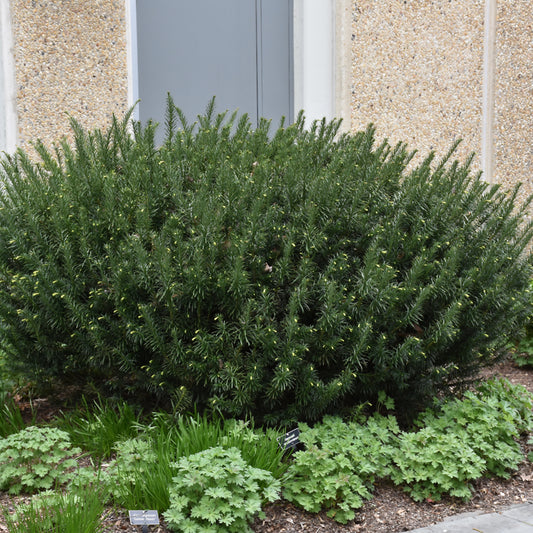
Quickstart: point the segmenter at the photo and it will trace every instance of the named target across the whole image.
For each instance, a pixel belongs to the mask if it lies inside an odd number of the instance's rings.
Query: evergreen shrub
[[[533,367],[533,311],[527,320],[524,328],[514,339],[512,350],[514,360],[520,367]],[[530,282],[530,286],[528,291],[526,291],[529,295],[531,304],[533,304],[533,278]]]
[[[63,143],[52,151],[36,143],[41,160],[35,163],[23,150],[4,158],[0,196],[0,317],[2,346],[27,373],[42,380],[51,376],[79,379],[123,393],[142,393],[237,416],[253,413],[267,421],[311,420],[384,391],[402,405],[421,402],[450,385],[463,383],[502,355],[499,349],[528,316],[527,286],[531,270],[525,251],[533,230],[524,220],[530,201],[518,206],[517,188],[507,194],[470,171],[471,161],[452,161],[453,150],[439,163],[431,154],[412,170],[406,169],[412,155],[403,145],[376,144],[373,126],[353,135],[338,135],[339,122],[316,122],[306,131],[302,114],[294,123],[271,132],[266,120],[253,129],[247,117],[214,113],[214,103],[190,126],[169,98],[165,144],[154,145],[154,126],[115,120],[107,131],[86,132],[73,120],[74,144]]]

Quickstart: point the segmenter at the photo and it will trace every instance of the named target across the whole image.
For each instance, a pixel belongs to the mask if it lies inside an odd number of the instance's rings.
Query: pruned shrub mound
[[[166,142],[160,147],[154,146],[154,127],[115,121],[108,131],[85,132],[73,121],[75,144],[63,143],[52,152],[36,144],[41,160],[35,163],[22,151],[4,159],[0,200],[0,319],[3,344],[21,368],[38,380],[53,376],[82,379],[123,394],[142,392],[239,416],[251,413],[267,421],[310,420],[373,397],[381,390],[399,402],[416,404],[451,385],[461,384],[501,356],[499,349],[528,316],[527,287],[531,271],[525,251],[533,230],[524,220],[529,204],[517,205],[517,189],[506,194],[471,172],[469,163],[451,162],[452,152],[440,163],[431,155],[413,170],[405,170],[411,158],[404,145],[375,144],[373,127],[353,135],[337,135],[339,122],[319,122],[306,131],[301,115],[295,124],[270,132],[266,120],[254,129],[247,118],[214,114],[212,103],[194,125],[175,126],[181,114],[169,99]]]

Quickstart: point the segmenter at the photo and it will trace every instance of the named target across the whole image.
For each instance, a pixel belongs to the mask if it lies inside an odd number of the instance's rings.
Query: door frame
[[[291,86],[292,95],[291,100],[292,122],[302,108],[305,113],[307,122],[325,117],[330,120],[334,117],[343,119],[343,131],[349,131],[351,123],[351,51],[350,44],[351,0],[288,0],[293,2],[293,50],[291,55],[293,63],[293,78]],[[128,106],[134,105],[139,99],[139,83],[138,76],[136,0],[126,0],[128,76]],[[138,113],[134,112],[134,116],[138,119]]]
[[[16,149],[18,138],[16,103],[16,92],[14,58],[14,52],[10,6],[10,2],[6,0],[0,0],[0,82],[2,85],[0,92],[0,113],[3,118],[0,118],[3,122],[0,126],[4,131],[5,137],[3,146],[0,146],[0,151],[4,151],[7,153],[13,153]]]

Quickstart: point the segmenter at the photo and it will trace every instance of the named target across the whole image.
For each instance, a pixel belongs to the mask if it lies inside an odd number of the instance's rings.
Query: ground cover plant
[[[72,477],[72,468],[77,464],[73,456],[80,453],[80,449],[71,446],[68,434],[56,428],[31,426],[0,440],[0,488],[12,494],[31,493],[44,489],[48,489],[66,482]]]
[[[11,365],[42,382],[52,378],[102,387],[115,394],[218,411],[228,417],[255,416],[257,420],[273,424],[315,420],[386,392],[404,409],[425,404],[438,392],[469,381],[476,372],[501,357],[500,349],[529,315],[529,299],[525,292],[532,272],[525,251],[533,230],[523,219],[529,204],[517,205],[517,189],[506,194],[471,172],[469,163],[452,162],[453,154],[437,162],[432,154],[411,171],[406,168],[411,156],[404,145],[376,144],[373,127],[353,135],[338,135],[338,122],[319,122],[305,130],[303,115],[292,125],[270,131],[266,120],[253,129],[247,118],[215,114],[212,104],[195,125],[175,126],[180,113],[169,100],[166,141],[158,148],[154,143],[154,127],[115,120],[108,131],[86,132],[73,121],[75,141],[50,150],[37,143],[41,161],[35,163],[22,151],[3,159],[0,192],[0,338]]]
[[[209,420],[204,416],[176,416],[163,412],[155,412],[150,421],[136,423],[136,437],[119,440],[115,443],[116,458],[102,463],[99,444],[87,445],[95,461],[92,466],[79,466],[73,455],[79,455],[80,450],[71,446],[68,433],[59,429],[57,425],[70,427],[71,417],[62,422],[55,420],[42,427],[29,427],[0,441],[0,487],[14,494],[37,493],[30,503],[19,506],[13,515],[4,510],[9,531],[75,531],[98,531],[101,524],[95,517],[102,515],[103,507],[113,504],[125,509],[146,508],[169,511],[169,520],[181,525],[181,513],[185,524],[193,525],[199,517],[179,509],[179,484],[174,478],[179,472],[199,477],[197,489],[187,492],[191,509],[197,508],[196,495],[204,502],[212,497],[215,503],[220,494],[202,495],[203,480],[209,478],[209,473],[202,474],[194,459],[216,452],[217,458],[208,461],[216,475],[217,486],[222,488],[221,467],[226,474],[227,485],[225,494],[239,486],[230,500],[228,509],[221,507],[215,521],[219,528],[232,527],[234,531],[244,531],[244,525],[260,512],[262,503],[271,500],[279,489],[280,479],[289,465],[281,463],[284,453],[275,439],[280,435],[272,430],[254,429],[250,422],[217,419]],[[107,436],[112,433],[115,420],[113,416],[98,417],[99,426],[92,436],[99,443],[99,430]],[[89,406],[85,401],[80,412],[86,412],[88,424],[102,413],[102,402]],[[91,493],[87,509],[79,504],[87,491]],[[75,428],[86,427],[77,413]],[[210,521],[198,521],[199,531]],[[96,497],[99,505],[91,505]],[[120,412],[128,411],[122,404]],[[51,487],[55,491],[41,492]]]
[[[362,507],[365,499],[370,499],[373,485],[376,479],[389,476],[392,453],[400,430],[394,417],[384,417],[377,414],[361,422],[344,423],[339,417],[326,417],[322,423],[312,428],[306,425],[301,425],[301,439],[305,446],[305,450],[296,452],[284,484],[283,496],[288,500],[298,504],[308,511],[315,513],[328,508],[327,515],[344,524],[355,517],[355,511]]]
[[[170,506],[164,516],[172,529],[194,533],[218,533],[231,532],[236,533],[251,531],[247,524],[257,515],[262,516],[261,508],[264,503],[279,499],[280,482],[274,478],[270,472],[255,468],[245,461],[237,448],[214,447],[180,459],[176,464],[177,475],[173,480],[170,491]]]
[[[300,424],[300,438],[305,447],[282,461],[283,453],[276,440],[278,434],[253,428],[250,423],[180,415],[177,420],[172,414],[159,412],[137,426],[137,437],[115,443],[116,460],[70,469],[63,459],[73,453],[67,434],[52,426],[32,427],[0,440],[1,457],[9,455],[10,461],[0,462],[0,479],[6,479],[2,490],[37,492],[36,498],[7,517],[8,531],[44,531],[49,522],[60,519],[70,524],[87,524],[88,532],[100,524],[96,518],[104,506],[113,504],[121,509],[154,508],[159,510],[170,530],[213,531],[244,531],[251,520],[260,513],[263,504],[283,494],[284,498],[312,512],[324,510],[337,522],[346,523],[372,494],[375,484],[381,479],[391,479],[417,500],[437,500],[446,495],[467,499],[471,496],[471,482],[482,476],[508,476],[525,457],[517,438],[531,431],[533,395],[505,380],[491,380],[453,400],[440,399],[420,415],[412,428],[401,429],[396,421],[393,401],[380,394],[386,414],[365,415],[365,405],[356,410],[350,419],[329,416],[315,425]],[[78,503],[85,491],[97,499],[84,514]],[[51,457],[46,480],[38,467],[41,453]],[[27,456],[14,465],[13,460],[27,448]],[[56,490],[42,493],[43,489],[52,487]],[[63,451],[58,459],[56,447]]]
[[[474,392],[466,392],[463,398],[447,401],[423,413],[419,418],[420,431],[406,434],[399,440],[401,444],[393,458],[396,467],[391,471],[391,477],[396,483],[404,485],[407,492],[417,501],[428,498],[439,500],[444,493],[467,499],[472,495],[471,481],[485,475],[493,475],[506,478],[510,476],[510,472],[517,469],[524,456],[518,441],[519,435],[529,433],[532,428],[532,396],[522,387],[503,380],[492,380],[483,384]],[[455,461],[450,461],[449,457],[454,457]]]
[[[328,418],[311,428],[301,424],[301,438],[307,445],[306,450],[296,452],[284,482],[283,496],[312,513],[327,509],[329,516],[342,524],[354,518],[356,510],[362,506],[365,498],[371,498],[372,487],[378,478],[387,478],[399,485],[416,501],[426,500],[439,501],[445,494],[466,500],[472,496],[471,482],[483,476],[497,476],[507,478],[525,457],[518,442],[518,436],[531,432],[533,396],[520,386],[511,384],[506,380],[493,380],[481,385],[475,392],[467,392],[463,398],[450,401],[440,401],[420,415],[417,428],[400,431],[395,417],[378,415],[347,422],[338,417]]]

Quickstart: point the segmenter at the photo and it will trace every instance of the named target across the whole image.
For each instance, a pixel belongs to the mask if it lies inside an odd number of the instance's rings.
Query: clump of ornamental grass
[[[30,502],[17,505],[14,512],[10,514],[4,509],[4,515],[9,533],[48,533],[52,532],[73,533],[100,533],[103,529],[102,516],[104,512],[104,504],[100,497],[99,491],[93,487],[81,487],[72,492],[66,493],[47,491],[34,497]]]

